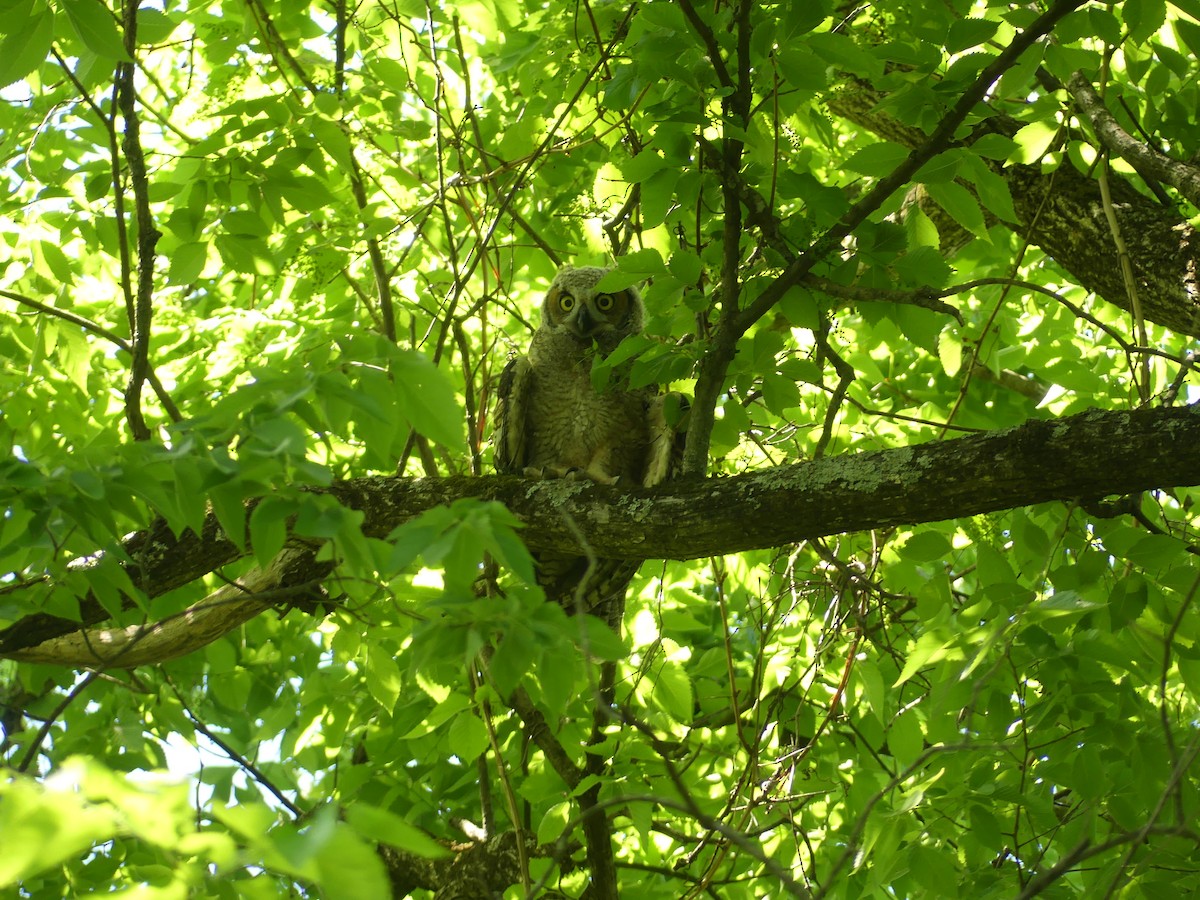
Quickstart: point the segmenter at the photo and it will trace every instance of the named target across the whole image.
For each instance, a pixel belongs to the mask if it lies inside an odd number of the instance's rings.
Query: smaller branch
[[[839,884],[837,877],[840,871],[858,854],[862,835],[876,805],[886,796],[918,772],[933,758],[941,754],[977,750],[1005,750],[1001,745],[962,742],[955,744],[937,744],[926,749],[907,767],[867,800],[845,841],[845,849],[824,877],[825,886],[813,894],[814,900],[820,900]]]
[[[531,883],[526,844],[526,837],[518,810],[517,799],[499,743],[488,703],[478,697],[476,690],[478,683],[474,670],[471,674],[472,698],[476,705],[476,710],[484,725],[510,819],[517,837],[516,847],[520,877],[526,896],[530,893]],[[484,818],[485,827],[491,827],[491,797],[484,794],[481,798],[481,806],[488,811]],[[481,787],[486,786],[487,767],[486,754],[480,754]]]
[[[1063,876],[1082,861],[1103,854],[1114,848],[1128,844],[1140,844],[1150,835],[1176,836],[1186,838],[1195,843],[1200,841],[1200,836],[1185,826],[1155,826],[1148,829],[1140,829],[1115,835],[1102,843],[1093,845],[1090,838],[1086,838],[1064,856],[1051,868],[1029,882],[1015,900],[1028,900],[1040,894],[1051,884]]]
[[[940,296],[948,296],[960,292],[958,288],[941,291],[932,288],[922,287],[909,290],[891,290],[875,288],[866,288],[856,285],[842,285],[817,276],[809,275],[801,280],[801,284],[814,288],[832,297],[853,302],[888,302],[921,307],[935,312],[953,317],[960,325],[965,324],[962,315],[956,308],[937,299]]]
[[[247,0],[251,13],[261,30],[261,34],[272,56],[277,57],[276,61],[281,73],[286,77],[284,66],[279,64],[280,58],[287,68],[291,70],[308,91],[313,94],[318,93],[318,88],[289,50],[287,44],[279,33],[261,0]]]
[[[334,0],[336,25],[335,34],[335,49],[334,70],[335,74],[334,91],[339,98],[343,96],[345,89],[346,35],[349,24],[346,0]]]
[[[131,188],[133,192],[136,227],[137,265],[136,293],[133,306],[133,327],[131,337],[131,369],[126,394],[126,416],[135,440],[149,440],[151,436],[141,405],[141,392],[150,370],[150,345],[153,304],[155,251],[161,233],[155,228],[149,202],[149,182],[139,132],[139,119],[134,85],[138,2],[126,0],[124,12],[124,44],[131,61],[118,63],[115,86],[117,102],[125,125],[121,149],[128,164]]]
[[[1165,636],[1163,657],[1159,685],[1159,710],[1164,742],[1171,760],[1173,771],[1179,771],[1180,761],[1178,751],[1171,726],[1168,705],[1168,681],[1172,665],[1172,652],[1178,632],[1186,616],[1191,610],[1200,588],[1200,573],[1194,580]],[[1175,802],[1175,813],[1177,821],[1185,821],[1186,814],[1183,795],[1176,791],[1171,791]]]
[[[76,313],[48,305],[23,295],[0,289],[1,296],[38,311],[74,324],[86,332],[92,333],[109,341],[125,352],[130,353],[132,349],[128,342],[118,334]]]
[[[736,87],[723,58],[715,35],[711,28],[701,19],[691,0],[678,0],[678,4],[685,17],[693,29],[704,44],[718,80],[722,87],[732,91]]]
[[[531,170],[553,147],[559,130],[575,111],[575,107],[591,82],[606,65],[616,46],[627,31],[637,7],[631,4],[622,21],[618,23],[613,37],[609,44],[601,48],[598,59],[590,67],[572,96],[565,104],[561,112],[548,129],[539,145],[521,163],[520,168],[508,191],[503,195],[490,222],[478,244],[478,250],[470,255],[465,272],[461,276],[461,282],[466,283],[482,261],[493,238],[518,192],[526,190]],[[507,165],[513,169],[519,161],[513,161]]]
[[[1167,407],[1174,405],[1190,370],[1195,366],[1198,358],[1196,351],[1188,350],[1181,359],[1176,360],[1179,367],[1177,373],[1169,386],[1161,395],[1163,405]]]
[[[542,751],[550,765],[569,788],[573,789],[581,782],[584,772],[578,767],[552,733],[545,718],[535,705],[524,688],[518,686],[509,699],[508,704],[516,712],[526,727],[529,737]]]
[[[1015,38],[980,74],[924,142],[912,150],[907,159],[879,181],[832,227],[798,258],[752,303],[743,312],[738,323],[742,334],[776,304],[782,296],[896,191],[912,177],[925,163],[950,146],[955,132],[999,77],[1016,62],[1030,46],[1052,30],[1061,19],[1083,4],[1084,0],[1056,0],[1050,8]]]
[[[715,420],[715,411],[729,366],[737,350],[737,341],[746,329],[740,326],[743,212],[739,179],[732,178],[721,181],[723,226],[719,321],[711,343],[711,349],[702,362],[695,388],[682,462],[682,477],[703,477],[707,472],[708,452]],[[683,12],[705,45],[715,72],[725,91],[722,101],[723,121],[719,163],[721,171],[733,174],[740,171],[744,148],[741,135],[749,126],[752,98],[749,43],[751,34],[750,13],[751,3],[741,0],[734,12],[731,27],[735,33],[737,80],[733,82],[712,30],[701,20],[690,0],[679,0]]]
[[[1102,199],[1102,204],[1111,237],[1116,248],[1124,285],[1132,314],[1134,331],[1138,343],[1143,346],[1149,346],[1148,335],[1130,253],[1123,237],[1114,207],[1108,179],[1108,161],[1106,157],[1100,160],[1097,179]],[[1143,405],[1150,399],[1151,375],[1148,356],[1143,355],[1134,378]]]
[[[35,759],[39,749],[48,735],[53,724],[72,702],[101,675],[98,671],[92,671],[80,680],[45,719],[31,743],[25,756],[16,768],[17,772],[27,772]]]
[[[854,368],[833,350],[824,333],[818,332],[816,336],[821,352],[829,359],[838,375],[839,381],[830,398],[821,435],[813,451],[813,459],[822,457],[832,438],[834,424],[844,398],[856,375]]]
[[[236,581],[219,589],[181,612],[155,622],[118,628],[102,628],[76,631],[4,655],[17,661],[84,668],[131,668],[162,663],[190,653],[218,639],[294,593],[295,589],[280,589],[288,571],[314,552],[309,548],[283,550],[267,569],[253,569]]]
[[[767,855],[760,840],[752,840],[750,836],[729,826],[719,819],[708,815],[691,804],[656,795],[640,794],[619,795],[602,804],[622,808],[637,802],[644,802],[663,808],[691,815],[704,827],[738,847],[761,864],[771,876],[788,889],[788,895],[800,898],[811,898],[810,892],[789,875],[785,869]]]
[[[1038,378],[1029,378],[1009,369],[1005,369],[995,372],[989,367],[979,362],[976,357],[970,371],[971,376],[1025,396],[1038,403],[1042,401],[1050,389],[1050,385]]]
[[[1154,179],[1173,186],[1195,206],[1200,207],[1200,168],[1167,156],[1135,138],[1124,130],[1108,110],[1088,79],[1079,71],[1075,71],[1069,81],[1068,88],[1080,112],[1088,119],[1101,143],[1106,149],[1124,159],[1146,178]]]
[[[267,790],[297,819],[304,818],[305,812],[295,804],[253,763],[239,753],[230,745],[206,726],[191,708],[176,685],[168,678],[172,690],[194,728],[219,747],[225,755],[252,776],[254,780]]]
[[[1056,0],[1050,8],[1024,30],[982,71],[923,143],[913,149],[905,161],[884,177],[839,220],[802,253],[791,258],[786,268],[750,303],[725,322],[724,316],[733,304],[723,304],[721,320],[697,379],[683,464],[684,475],[693,477],[704,474],[717,402],[740,338],[778,303],[789,289],[801,281],[927,162],[952,144],[955,132],[998,78],[1065,16],[1081,5],[1085,0]],[[740,156],[729,153],[734,141],[726,139],[717,164],[721,172],[727,226],[731,218],[731,205],[737,209],[740,242],[740,199],[747,193],[732,176],[740,166]],[[683,12],[707,48],[719,80],[726,89],[736,89],[720,57],[714,34],[699,18],[689,0],[678,0]],[[772,223],[764,201],[752,207],[763,223]],[[784,246],[777,228],[763,230],[777,246]],[[727,278],[732,250],[726,245],[724,274]],[[730,240],[728,227],[725,236],[727,245]]]

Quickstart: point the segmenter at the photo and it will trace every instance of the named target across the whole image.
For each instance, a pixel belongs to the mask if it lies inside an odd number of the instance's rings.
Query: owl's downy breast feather
[[[548,370],[534,369],[529,408],[535,417],[533,424],[540,440],[555,443],[561,451],[575,447],[588,452],[603,440],[638,440],[636,424],[643,418],[641,399],[617,388],[598,393],[592,386],[589,370],[571,369]],[[545,455],[539,447],[535,452],[539,456]]]

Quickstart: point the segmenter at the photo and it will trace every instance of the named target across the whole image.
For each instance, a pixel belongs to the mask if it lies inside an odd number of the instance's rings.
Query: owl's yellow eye
[[[615,298],[610,294],[598,294],[595,299],[595,305],[598,310],[602,312],[608,312],[613,309],[615,302]]]
[[[576,301],[572,295],[568,293],[562,293],[560,296],[558,301],[559,307],[563,312],[569,312],[574,308]]]

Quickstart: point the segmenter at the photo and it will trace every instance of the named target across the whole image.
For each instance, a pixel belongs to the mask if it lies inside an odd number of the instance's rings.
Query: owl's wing
[[[527,461],[526,420],[529,413],[528,403],[532,378],[531,367],[526,357],[520,356],[509,360],[501,374],[498,387],[493,441],[494,447],[494,466],[500,474],[519,474],[524,470]]]
[[[650,399],[647,412],[650,443],[643,483],[644,487],[654,487],[677,476],[681,468],[688,421],[690,402],[686,396],[678,392],[668,392]]]

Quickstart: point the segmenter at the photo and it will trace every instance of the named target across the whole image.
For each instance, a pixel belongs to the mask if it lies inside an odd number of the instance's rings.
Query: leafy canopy
[[[68,896],[138,886],[148,895],[381,897],[391,889],[377,842],[435,866],[464,821],[532,835],[512,897],[550,888],[577,897],[588,881],[579,798],[594,789],[608,822],[622,896],[686,896],[1186,896],[1200,888],[1195,767],[1200,665],[1193,491],[1136,496],[1114,516],[1097,504],[1063,503],[877,530],[721,558],[646,563],[630,589],[623,639],[542,601],[516,519],[501,506],[463,499],[384,535],[363,535],[362,515],[308,489],[358,475],[481,475],[490,469],[489,413],[499,369],[537,325],[539,297],[559,264],[619,264],[613,286],[646,282],[647,337],[621,347],[635,380],[696,393],[690,452],[717,475],[935,440],[1098,408],[1128,409],[1170,387],[1188,340],[1092,291],[1021,229],[1027,180],[1079,174],[1196,216],[1196,207],[1102,151],[1063,85],[1083,71],[1128,132],[1181,160],[1196,148],[1200,12],[1196,0],[1078,3],[968,104],[934,155],[864,206],[1043,10],[1000,2],[758,3],[276,2],[122,6],[114,0],[15,0],[0,25],[0,309],[0,628],[39,612],[77,620],[85,597],[100,601],[111,627],[166,620],[304,538],[333,566],[320,605],[287,604],[164,666],[93,672],[0,660],[4,728],[0,884],[13,896]],[[122,538],[161,517],[175,534],[202,531],[209,512],[246,557],[205,577],[153,592],[131,580]],[[568,784],[508,706],[524,690],[583,778]],[[616,714],[597,713],[601,665],[617,660]],[[494,561],[503,590],[479,597],[476,577]]]

